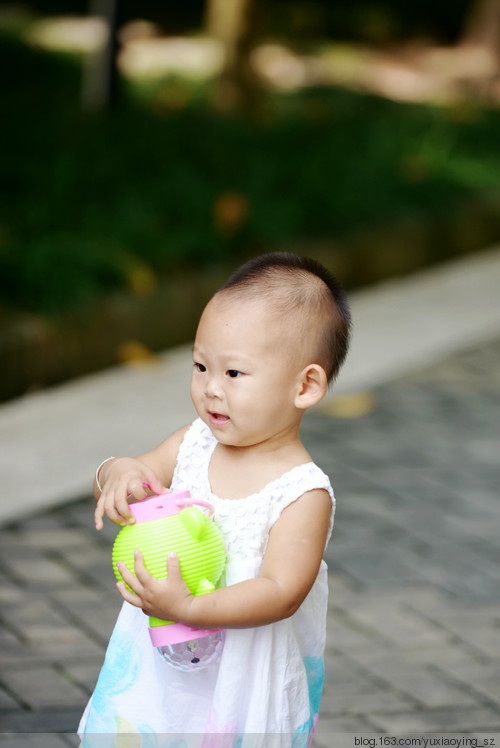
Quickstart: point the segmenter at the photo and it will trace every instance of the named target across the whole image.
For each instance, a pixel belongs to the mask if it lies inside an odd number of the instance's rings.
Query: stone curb
[[[0,331],[0,355],[3,364],[0,376],[0,401],[112,366],[130,357],[147,355],[147,350],[158,351],[192,340],[201,311],[206,301],[223,282],[234,267],[229,265],[181,271],[174,277],[163,279],[152,293],[142,296],[114,294],[111,298],[98,300],[86,310],[57,318],[25,314],[5,315]],[[348,289],[365,288],[390,278],[401,278],[433,264],[475,252],[500,239],[500,204],[490,200],[473,200],[460,205],[450,216],[418,221],[409,219],[390,226],[383,226],[354,234],[342,241],[331,240],[307,242],[287,247],[291,251],[315,257],[341,279]]]

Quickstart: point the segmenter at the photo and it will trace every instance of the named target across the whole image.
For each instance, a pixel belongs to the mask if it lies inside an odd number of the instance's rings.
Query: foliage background
[[[7,385],[4,392],[17,394],[32,386],[49,383],[117,361],[120,336],[110,333],[109,354],[97,354],[86,345],[78,363],[65,350],[51,364],[50,340],[72,334],[71,325],[77,324],[77,336],[96,336],[96,317],[100,320],[102,350],[110,313],[104,301],[118,293],[149,309],[157,294],[172,294],[172,283],[192,294],[191,275],[216,275],[252,255],[281,248],[314,253],[334,268],[349,288],[483,246],[500,235],[498,200],[500,188],[499,116],[497,102],[468,92],[443,105],[432,101],[404,102],[337,85],[309,85],[286,90],[260,85],[253,111],[222,111],[212,105],[213,80],[167,74],[141,80],[120,77],[118,103],[107,111],[87,112],[80,103],[85,58],[69,51],[50,51],[25,41],[29,20],[1,27],[0,66],[8,72],[1,100],[3,140],[0,168],[0,319],[3,331],[27,316],[45,342],[37,374]],[[272,0],[259,4],[255,33],[260,40],[277,40],[298,53],[319,54],[329,45],[349,44],[352,55],[368,47],[390,53],[416,41],[450,46],[458,44],[468,9],[465,2],[352,2],[348,4]],[[206,7],[199,1],[174,6],[149,0],[141,5],[141,15],[156,22],[164,35],[194,36],[202,32]],[[146,324],[140,335],[144,345],[158,349],[191,336],[197,311],[190,308],[189,323],[177,325],[178,336],[164,327],[148,336]],[[30,20],[39,14],[87,13],[86,2],[52,0],[30,5]],[[122,23],[135,18],[136,4],[127,0],[120,9]]]

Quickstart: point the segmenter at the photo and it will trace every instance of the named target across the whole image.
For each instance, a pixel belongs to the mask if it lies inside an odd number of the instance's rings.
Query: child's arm
[[[134,521],[129,508],[129,498],[140,501],[150,494],[160,494],[166,492],[171,483],[179,447],[189,426],[176,432],[154,449],[136,458],[118,457],[105,462],[99,472],[99,481],[102,488],[102,493],[94,479],[93,491],[97,504],[94,517],[96,529],[102,529],[104,514],[113,522],[120,524]]]
[[[119,565],[123,578],[136,594],[130,593],[122,582],[117,585],[122,597],[148,614],[167,620],[173,620],[198,628],[229,628],[252,627],[271,623],[290,616],[299,608],[315,581],[324,551],[332,506],[327,491],[317,489],[305,494],[286,508],[270,532],[268,547],[258,577],[205,594],[193,598],[181,577],[178,559],[174,555],[168,558],[168,578],[158,581],[146,570],[140,552],[136,552],[135,561],[136,578],[121,562]]]

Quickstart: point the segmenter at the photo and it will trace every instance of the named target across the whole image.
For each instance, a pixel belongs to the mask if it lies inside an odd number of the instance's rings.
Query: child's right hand
[[[168,488],[164,487],[152,470],[139,460],[125,457],[119,457],[109,462],[101,473],[102,492],[97,499],[97,504],[94,516],[96,529],[101,530],[103,526],[103,518],[105,514],[112,522],[123,525],[134,522],[134,518],[130,510],[129,501],[141,501],[147,496],[160,494],[168,492]]]

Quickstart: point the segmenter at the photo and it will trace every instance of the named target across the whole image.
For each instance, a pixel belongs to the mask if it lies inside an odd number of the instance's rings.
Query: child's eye
[[[231,369],[226,372],[229,378],[236,378],[241,376],[242,374],[243,373],[237,370],[235,370]]]
[[[195,362],[194,364],[194,368],[199,372],[202,373],[206,372],[206,366],[200,363]]]

